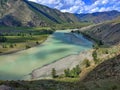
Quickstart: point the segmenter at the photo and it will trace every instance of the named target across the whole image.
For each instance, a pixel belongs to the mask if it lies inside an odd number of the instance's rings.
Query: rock
[[[0,85],[0,90],[15,90],[10,87],[5,85],[4,85]]]

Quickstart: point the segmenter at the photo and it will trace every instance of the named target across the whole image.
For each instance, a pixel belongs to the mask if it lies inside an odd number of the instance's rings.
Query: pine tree
[[[81,71],[81,70],[79,65],[76,66],[76,71],[77,75],[79,75]]]
[[[69,68],[67,69],[64,70],[65,77],[70,77],[70,69]]]
[[[92,54],[93,59],[96,64],[98,62],[97,55],[96,49]]]
[[[53,78],[56,78],[57,74],[56,76],[56,72],[55,68],[52,68],[52,70],[51,74]]]

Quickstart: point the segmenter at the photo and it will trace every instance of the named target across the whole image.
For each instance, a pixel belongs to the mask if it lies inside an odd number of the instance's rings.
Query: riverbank
[[[0,53],[0,55],[7,55],[12,54],[25,50],[30,49],[25,47],[23,48],[14,48],[10,50],[6,51],[2,53]],[[30,46],[30,48],[32,48],[36,47],[40,45],[46,41],[48,36],[47,35],[46,39],[45,39],[41,41],[40,40],[38,44],[37,45],[34,41]]]
[[[92,60],[93,58],[92,59],[92,54],[93,50],[86,50],[88,51],[84,51],[80,53],[77,55],[71,55],[61,59],[57,61],[52,63],[36,69],[32,71],[30,75],[31,75],[31,78],[35,80],[36,79],[50,79],[51,77],[51,72],[52,68],[55,68],[57,72],[58,75],[63,74],[65,69],[70,68],[71,69],[75,67],[76,65],[80,65],[82,68],[82,66],[84,59],[87,59]]]
[[[42,27],[44,28],[40,27],[42,28],[33,27],[35,28],[23,27],[0,27],[0,55],[4,55],[19,52],[17,51],[21,51],[29,48],[34,47],[41,44],[42,43],[48,38],[48,36],[54,33],[54,32],[55,31],[50,28],[45,27],[47,28]]]

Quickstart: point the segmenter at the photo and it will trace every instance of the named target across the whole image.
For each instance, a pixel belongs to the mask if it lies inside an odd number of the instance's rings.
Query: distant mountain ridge
[[[1,0],[0,3],[0,26],[27,26],[31,27],[42,26],[50,26],[56,24],[70,23],[72,24],[82,22],[87,22],[98,23],[103,22],[108,20],[112,20],[120,16],[120,12],[116,11],[101,12],[97,13],[87,14],[75,14],[67,13],[63,13],[56,9],[49,8],[49,7],[32,2],[31,2],[27,0]]]
[[[119,16],[120,16],[120,12],[119,12],[115,10],[111,11],[101,12],[90,13],[86,14],[75,14],[76,17],[81,21],[83,21],[95,23],[99,23],[110,20],[113,20]]]

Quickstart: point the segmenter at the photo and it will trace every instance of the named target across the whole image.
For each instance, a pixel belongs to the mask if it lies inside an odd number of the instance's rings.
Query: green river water
[[[42,66],[53,62],[69,55],[76,54],[80,53],[82,51],[87,50],[92,48],[92,42],[91,42],[83,37],[82,35],[78,35],[76,34],[77,39],[74,40],[69,34],[65,34],[71,31],[67,30],[64,30],[66,31],[57,31],[53,34],[49,36],[47,40],[42,44],[38,46],[25,50],[16,53],[5,55],[1,55],[0,58],[0,80],[18,80],[25,79],[25,76],[32,72],[32,70],[36,69],[37,68],[42,67]],[[78,39],[80,40],[78,43]]]

